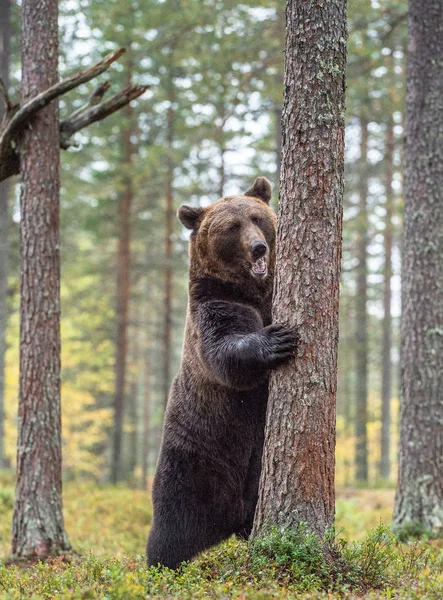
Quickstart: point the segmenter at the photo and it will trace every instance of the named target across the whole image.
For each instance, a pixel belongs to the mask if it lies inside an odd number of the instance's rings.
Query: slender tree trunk
[[[220,176],[218,194],[219,198],[224,196],[225,181],[225,156],[226,150],[223,145],[223,141],[221,138],[220,145],[220,172],[219,170]],[[223,137],[223,130],[221,133],[221,137]]]
[[[224,191],[226,178],[225,167],[225,154],[226,152],[224,136],[225,105],[224,105],[223,98],[219,105],[218,115],[222,122],[221,126],[218,130],[218,139],[220,158],[219,179],[218,194],[219,198],[224,196]]]
[[[403,245],[404,231],[405,227],[404,222],[405,192],[405,167],[406,123],[406,106],[401,115],[402,138],[399,147],[400,179],[400,186],[399,195],[402,199],[402,203],[399,208],[399,216],[400,220],[399,227],[400,232],[395,241],[398,247],[400,264],[400,271],[401,275],[399,284],[400,306],[400,346],[399,351],[400,355],[400,359],[396,370],[395,377],[397,396],[400,400],[396,416],[399,430],[400,426],[400,418],[402,399],[401,401],[402,391],[402,369],[401,346],[401,327],[403,308],[402,309],[403,287]],[[404,51],[405,55],[402,71],[406,83],[406,73],[407,55],[405,47]]]
[[[339,376],[341,368],[341,387],[340,385],[343,396],[342,405],[344,425],[343,432],[345,439],[351,438],[354,423],[352,418],[354,397],[352,391],[352,377],[354,372],[353,357],[353,339],[354,335],[353,328],[354,319],[353,310],[354,297],[342,292],[340,299],[341,308],[340,331],[340,339],[342,351],[341,363],[339,360]],[[348,455],[344,460],[344,485],[350,485],[354,479],[353,457]]]
[[[132,120],[132,108],[128,104],[123,110],[126,120],[126,125],[122,133],[122,167],[125,171],[123,189],[119,199],[117,218],[118,237],[117,246],[117,285],[116,289],[117,317],[117,325],[115,375],[114,426],[113,456],[111,474],[111,480],[115,484],[122,479],[122,443],[125,401],[128,324],[128,318],[130,291],[130,267],[131,208],[133,199],[133,188],[131,176],[132,156],[132,148],[131,137],[133,129]],[[131,64],[128,64],[128,85],[132,76]]]
[[[60,335],[59,172],[59,131],[57,103],[53,103],[37,114],[30,128],[25,131],[20,152],[22,181],[21,198],[21,297],[19,427],[17,458],[17,478],[13,525],[12,552],[16,557],[44,556],[69,549],[69,544],[64,528],[62,508],[60,379]],[[23,103],[55,83],[58,77],[58,0],[47,0],[43,6],[38,0],[24,0],[22,7],[22,79],[21,98]]]
[[[169,105],[167,115],[167,149],[168,153],[167,160],[166,187],[165,224],[165,252],[164,297],[165,308],[164,317],[163,342],[163,395],[164,407],[166,407],[169,394],[171,362],[172,306],[172,287],[173,279],[172,256],[173,251],[172,238],[174,218],[174,197],[173,193],[174,171],[174,167],[172,154],[173,150],[175,113],[173,104],[175,99],[172,65],[171,63],[169,75],[169,82],[168,97]]]
[[[357,481],[368,481],[367,418],[367,393],[368,371],[368,336],[367,313],[367,280],[368,268],[367,263],[368,229],[367,195],[368,191],[367,164],[368,136],[368,124],[365,119],[361,119],[360,162],[360,169],[358,231],[357,254],[358,259],[357,274],[356,307],[356,401],[355,430],[356,444],[355,451],[356,477]]]
[[[443,16],[441,0],[429,0],[425,3],[415,0],[409,0],[409,26],[406,105],[405,193],[402,301],[402,339],[401,348],[402,370],[402,395],[400,429],[399,478],[394,513],[394,529],[429,529],[439,534],[443,532],[443,314],[443,64],[441,58],[443,43]]]
[[[8,206],[9,190],[8,181],[0,182],[0,468],[5,466],[4,429],[5,416],[4,411],[5,389],[5,363],[7,319],[7,287],[8,241],[9,215]],[[10,41],[11,30],[10,17],[10,0],[0,0],[0,77],[8,89],[9,81]],[[0,101],[0,124],[4,114],[4,106]]]
[[[344,361],[343,372],[343,393],[344,397],[343,406],[344,423],[346,436],[352,436],[352,412],[353,407],[352,384],[352,374],[354,369],[352,352],[353,336],[352,325],[353,327],[353,308],[350,303],[353,303],[353,297],[347,294],[345,296],[341,295],[341,302],[343,309],[343,315],[345,315],[340,333],[340,339],[343,340],[343,347],[348,349],[345,356],[347,360]]]
[[[149,277],[147,276],[142,286],[143,302],[139,331],[139,346],[140,350],[138,354],[139,361],[139,462],[141,469],[140,487],[145,491],[148,487],[149,457],[149,450],[150,434],[149,430],[151,391],[149,350],[150,352],[149,321],[149,315],[151,307],[152,298],[152,294],[149,290]],[[147,248],[145,268],[149,266],[150,257],[151,251]]]
[[[274,372],[271,376],[261,482],[254,526],[254,535],[268,525],[294,527],[302,520],[321,536],[333,524],[335,499],[334,489],[335,413],[337,378],[338,312],[341,249],[344,154],[344,89],[346,54],[346,1],[325,3],[320,0],[287,0],[287,23],[282,163],[276,270],[274,289],[273,321],[297,325],[300,335],[300,347],[295,360]]]
[[[149,350],[148,341],[146,335],[146,343],[143,352],[143,401],[143,437],[142,446],[143,450],[142,455],[142,487],[145,491],[148,486],[149,452],[149,433],[150,411],[150,394],[151,390],[150,373]]]
[[[393,232],[392,228],[393,204],[393,196],[392,183],[393,179],[394,131],[393,117],[390,113],[387,127],[385,145],[385,215],[384,246],[385,263],[384,268],[383,303],[384,314],[383,319],[382,364],[382,411],[380,477],[389,479],[391,466],[390,458],[391,399],[392,381],[392,364],[391,359],[392,337],[391,296],[392,261]]]
[[[128,444],[128,453],[127,470],[128,476],[134,480],[134,477],[137,466],[137,426],[138,422],[137,405],[138,396],[137,381],[132,381],[130,388],[130,395],[128,404],[128,408],[130,429]]]

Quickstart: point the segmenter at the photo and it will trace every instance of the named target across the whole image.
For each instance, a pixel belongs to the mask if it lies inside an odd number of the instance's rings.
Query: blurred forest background
[[[187,236],[174,214],[181,203],[208,204],[222,195],[243,193],[258,174],[273,181],[276,207],[281,139],[280,121],[283,90],[284,3],[280,0],[254,0],[238,3],[231,0],[64,0],[61,4],[61,78],[92,65],[109,52],[123,45],[129,51],[100,79],[120,88],[132,83],[151,85],[149,90],[132,105],[76,135],[78,147],[62,153],[61,224],[62,256],[62,389],[64,478],[85,478],[100,482],[123,481],[144,488],[155,467],[167,391],[179,363],[187,299]],[[402,205],[402,173],[407,1],[350,0],[347,85],[346,178],[337,419],[337,485],[394,485],[396,477]],[[1,213],[0,263],[7,266],[7,315],[4,392],[0,384],[0,413],[5,435],[0,437],[0,466],[15,467],[19,358],[19,193],[17,180],[8,180],[8,217]],[[19,5],[11,5],[9,65],[11,90],[19,88]],[[60,100],[61,115],[83,106],[98,82],[94,81]],[[113,448],[115,430],[123,427],[122,461],[116,464]],[[0,319],[0,343],[6,324]]]

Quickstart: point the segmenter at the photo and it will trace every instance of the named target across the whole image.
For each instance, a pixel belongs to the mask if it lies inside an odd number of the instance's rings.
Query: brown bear
[[[258,494],[268,389],[269,370],[290,359],[295,352],[297,336],[294,330],[279,324],[271,324],[271,307],[276,235],[276,217],[269,205],[271,189],[268,179],[260,177],[243,196],[222,198],[206,208],[180,206],[178,217],[184,226],[191,230],[190,250],[189,300],[181,367],[172,385],[165,416],[162,443],[153,486],[153,522],[147,545],[148,564],[175,568],[204,550],[234,534],[246,538],[251,531]]]

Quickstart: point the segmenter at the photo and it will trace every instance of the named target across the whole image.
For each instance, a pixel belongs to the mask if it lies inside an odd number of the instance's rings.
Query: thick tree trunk
[[[4,424],[5,418],[4,409],[5,387],[5,364],[7,317],[7,284],[8,244],[8,227],[9,217],[8,204],[9,190],[8,181],[0,182],[0,468],[5,465],[4,444]],[[9,82],[10,40],[11,27],[10,20],[10,0],[0,0],[0,76],[7,89]],[[4,115],[4,106],[0,101],[0,124]]]
[[[356,440],[355,455],[356,481],[368,481],[367,417],[368,354],[367,298],[367,280],[368,268],[367,263],[368,229],[367,195],[368,191],[367,162],[368,138],[368,122],[364,119],[360,119],[361,132],[359,170],[360,183],[359,188],[359,204],[357,254],[358,262],[356,277],[357,281],[356,302],[356,391],[355,404],[356,408],[355,423],[355,436]]]
[[[123,109],[126,119],[126,126],[122,133],[122,168],[128,173],[124,177],[123,189],[119,199],[117,218],[118,237],[117,246],[117,277],[116,298],[117,308],[116,312],[117,318],[117,325],[115,375],[114,424],[113,456],[111,472],[111,479],[114,484],[121,480],[123,474],[122,469],[122,443],[125,401],[128,323],[130,288],[130,267],[131,208],[133,197],[133,188],[131,176],[132,154],[132,145],[131,141],[132,129],[132,108],[128,105]],[[132,78],[130,64],[128,70],[128,79]]]
[[[303,520],[321,536],[333,523],[335,498],[334,490],[335,412],[337,377],[338,313],[341,248],[344,151],[344,87],[346,55],[346,0],[327,3],[317,0],[288,0],[283,128],[283,145],[276,270],[274,289],[273,321],[297,325],[300,335],[300,347],[296,359],[274,372],[271,376],[261,482],[254,526],[255,535],[269,525],[293,527]]]
[[[22,180],[21,199],[21,307],[20,358],[19,434],[17,456],[17,480],[13,524],[12,554],[18,557],[41,556],[69,549],[69,544],[64,528],[62,509],[60,388],[60,333],[59,174],[59,138],[58,109],[56,101],[40,111],[24,134],[20,151]],[[58,0],[49,0],[43,5],[37,0],[24,0],[22,7],[22,102],[57,82],[58,56]]]
[[[391,359],[392,337],[391,296],[392,261],[393,229],[392,221],[393,211],[393,196],[392,183],[393,179],[394,131],[394,123],[392,113],[388,120],[385,143],[385,210],[384,253],[385,257],[384,270],[383,299],[383,330],[382,353],[382,408],[380,477],[389,479],[391,470],[390,453],[391,404],[392,376],[392,364]]]
[[[430,529],[439,534],[443,532],[443,325],[443,74],[441,55],[443,46],[443,16],[441,0],[428,0],[425,4],[418,0],[409,0],[409,27],[406,104],[405,199],[402,298],[402,341],[401,348],[402,370],[402,397],[400,427],[399,475],[394,514],[394,527],[398,530],[409,527]]]

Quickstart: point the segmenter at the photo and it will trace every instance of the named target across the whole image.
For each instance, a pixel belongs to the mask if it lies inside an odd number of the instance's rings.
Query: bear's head
[[[208,207],[199,207],[181,206],[178,211],[178,218],[184,226],[192,231],[190,245],[190,256],[191,262],[190,277],[209,276],[243,285],[248,282],[261,286],[272,282],[275,258],[276,224],[276,216],[269,204],[271,197],[271,185],[265,177],[259,177],[245,194],[240,196],[221,198]]]

